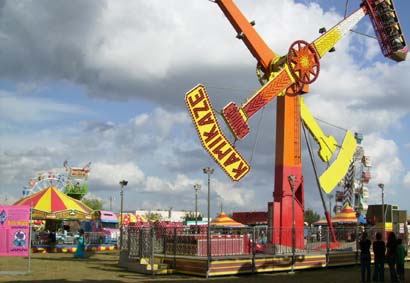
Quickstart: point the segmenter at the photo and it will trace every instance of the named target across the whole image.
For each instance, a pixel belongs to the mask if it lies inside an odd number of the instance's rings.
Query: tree
[[[144,215],[148,222],[158,222],[162,220],[162,215],[159,213],[153,212],[149,212]]]
[[[184,221],[195,221],[196,217],[195,216],[195,212],[187,212],[184,217]],[[202,220],[202,216],[198,211],[197,220],[197,221],[201,221]]]
[[[101,200],[97,199],[89,199],[83,198],[81,201],[86,205],[94,210],[102,210],[103,208],[103,204]]]
[[[320,219],[320,215],[316,213],[316,212],[311,209],[306,209],[304,213],[304,221],[308,223],[309,225],[309,226]]]

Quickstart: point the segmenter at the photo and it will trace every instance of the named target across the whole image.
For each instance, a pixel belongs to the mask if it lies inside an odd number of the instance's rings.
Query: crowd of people
[[[376,234],[376,240],[372,243],[368,236],[367,232],[363,232],[359,243],[360,247],[361,278],[361,282],[371,282],[371,260],[370,249],[372,248],[374,255],[374,262],[373,281],[378,282],[384,282],[384,267],[386,262],[388,264],[390,273],[390,282],[404,282],[404,265],[407,252],[402,242],[402,238],[397,239],[394,232],[389,233],[387,243],[383,242],[382,235],[379,231]]]

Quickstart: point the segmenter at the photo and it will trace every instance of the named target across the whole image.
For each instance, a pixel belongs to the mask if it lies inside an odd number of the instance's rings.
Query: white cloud
[[[145,177],[144,174],[139,167],[131,162],[111,164],[107,163],[97,162],[92,164],[92,177],[102,184],[105,185],[115,187],[119,187],[119,182],[124,179],[129,180],[129,186],[133,187],[142,182],[143,182]]]
[[[178,206],[182,208],[192,208],[193,195],[192,184],[202,183],[200,206],[206,208],[206,186],[203,174],[196,169],[212,162],[202,149],[185,108],[183,93],[202,80],[211,87],[209,92],[217,111],[229,100],[240,102],[252,95],[251,89],[257,87],[254,72],[255,60],[241,41],[235,38],[235,31],[216,4],[208,1],[164,1],[154,0],[146,2],[106,1],[83,1],[55,5],[51,2],[44,6],[27,2],[23,5],[12,1],[7,2],[4,13],[0,19],[0,36],[8,39],[0,42],[0,74],[15,85],[16,91],[2,90],[0,94],[0,126],[2,130],[0,153],[1,192],[15,195],[34,172],[58,167],[66,159],[79,164],[92,161],[90,195],[103,197],[104,192],[118,192],[120,179],[128,179],[126,208]],[[376,42],[350,33],[336,47],[336,52],[326,55],[321,62],[321,71],[318,81],[311,86],[311,92],[304,97],[313,115],[343,128],[356,130],[365,134],[364,149],[373,159],[372,180],[368,188],[376,193],[377,182],[384,182],[391,190],[388,197],[399,199],[397,179],[409,182],[409,169],[403,161],[409,158],[408,151],[400,148],[400,141],[407,140],[408,125],[403,118],[409,115],[410,65],[408,61],[397,65],[390,62],[373,63],[381,57]],[[291,43],[300,38],[310,42],[316,38],[320,27],[329,28],[343,18],[340,13],[326,12],[314,2],[306,5],[287,0],[250,2],[246,0],[237,0],[237,4],[250,20],[256,20],[256,29],[277,54],[286,54]],[[212,179],[212,205],[222,202],[227,210],[266,209],[266,202],[272,200],[274,145],[273,104],[266,107],[272,116],[265,119],[254,155],[251,177],[234,186],[217,170]],[[81,95],[77,104],[62,101],[60,94],[46,98],[38,96],[49,85],[64,80],[83,88],[89,92]],[[307,207],[321,207],[315,190],[306,189]],[[251,155],[253,139],[237,143],[238,148],[246,158]],[[149,103],[150,109],[137,108],[132,116],[128,102]],[[90,101],[96,97],[101,104],[95,112],[103,115],[84,116],[91,112]],[[128,115],[110,108],[112,100],[124,102],[121,106]],[[49,127],[49,121],[62,123],[59,127]],[[112,122],[114,114],[123,117]],[[83,121],[66,119],[73,116]],[[395,136],[390,136],[392,131],[400,132]],[[307,173],[305,180],[314,178]],[[32,126],[44,123],[41,128]]]
[[[221,182],[217,180],[212,180],[212,191],[215,191],[219,199],[225,207],[247,207],[251,209],[255,207],[251,207],[254,199],[255,191],[248,188],[236,187],[231,183],[227,183]]]
[[[57,102],[56,100],[34,97],[22,96],[1,91],[0,92],[0,118],[14,123],[39,122],[48,122],[53,120],[56,116],[73,115],[89,115],[91,111],[81,105],[77,105]]]
[[[369,154],[372,160],[373,167],[371,168],[373,177],[373,183],[390,183],[395,181],[394,179],[399,175],[403,173],[403,165],[400,159],[400,153],[396,144],[393,140],[386,140],[374,135],[370,135],[365,137],[363,144],[364,144],[366,153]]]
[[[403,182],[404,186],[408,187],[409,189],[410,187],[410,171],[406,173],[404,177]]]

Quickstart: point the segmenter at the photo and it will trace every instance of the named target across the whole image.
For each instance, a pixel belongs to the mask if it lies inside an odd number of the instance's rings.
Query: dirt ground
[[[359,266],[342,267],[327,269],[322,269],[297,271],[293,274],[283,273],[264,273],[252,275],[230,276],[206,278],[182,275],[178,274],[168,275],[143,275],[127,271],[117,266],[119,254],[117,250],[110,252],[100,252],[91,254],[85,259],[74,259],[72,254],[65,253],[43,254],[33,254],[31,259],[30,274],[22,275],[4,275],[0,274],[0,282],[21,282],[48,283],[57,282],[61,283],[76,282],[106,282],[110,283],[119,282],[171,282],[175,283],[180,282],[251,282],[265,282],[296,283],[305,282],[303,283],[332,282],[360,282],[360,270]],[[28,263],[27,259],[10,257],[0,257],[0,271],[28,271]],[[406,263],[406,274],[410,277],[410,264]],[[388,271],[386,268],[386,279],[388,279]]]

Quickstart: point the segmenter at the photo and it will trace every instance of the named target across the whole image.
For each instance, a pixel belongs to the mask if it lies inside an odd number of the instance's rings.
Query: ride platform
[[[77,249],[77,245],[56,244],[58,245],[32,245],[31,250],[32,253],[75,253],[76,249]],[[91,244],[86,246],[86,251],[88,252],[109,251],[113,251],[118,249],[118,248],[116,244]]]
[[[284,272],[296,270],[322,268],[339,266],[354,265],[359,263],[359,259],[356,252],[344,252],[328,254],[295,254],[294,262],[291,255],[267,255],[265,254],[257,255],[253,258],[248,256],[236,256],[214,257],[210,259],[208,269],[208,258],[195,256],[155,256],[153,262],[162,264],[161,274],[177,273],[204,277],[232,275],[272,272]],[[129,259],[128,262],[122,262],[121,266],[127,268],[131,271],[142,272],[135,266],[139,266],[139,260]]]

